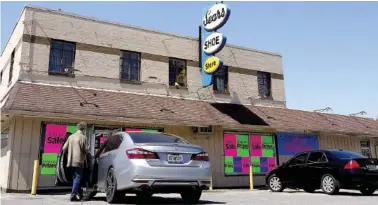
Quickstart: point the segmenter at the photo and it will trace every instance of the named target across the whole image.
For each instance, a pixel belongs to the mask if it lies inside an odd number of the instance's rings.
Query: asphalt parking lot
[[[339,195],[331,196],[326,195],[319,192],[312,194],[306,193],[302,191],[292,190],[287,190],[281,193],[275,193],[265,190],[248,191],[246,190],[220,190],[212,192],[207,192],[203,193],[200,204],[223,204],[242,205],[246,204],[253,205],[328,205],[368,205],[377,204],[378,197],[378,192],[376,192],[374,196],[361,196],[358,192],[342,190]],[[89,202],[68,202],[69,194],[59,195],[41,195],[33,196],[26,194],[2,194],[1,201],[3,205],[53,205],[80,204],[103,205],[107,204],[104,195],[100,194],[91,201]],[[132,195],[127,195],[122,204],[184,204],[181,200],[180,196],[175,194],[171,194],[167,195],[155,195],[151,201],[147,202],[140,202]]]

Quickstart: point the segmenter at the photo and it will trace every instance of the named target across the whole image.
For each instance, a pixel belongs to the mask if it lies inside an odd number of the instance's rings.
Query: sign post
[[[215,56],[215,54],[219,53],[223,48],[227,42],[227,38],[221,33],[216,31],[225,25],[229,18],[231,11],[227,5],[222,3],[217,3],[206,10],[204,14],[202,25],[199,32],[200,36],[199,38],[200,48],[200,56],[199,56],[201,68],[202,80],[202,87],[207,87],[213,84],[213,73],[215,72],[223,66],[223,59]]]

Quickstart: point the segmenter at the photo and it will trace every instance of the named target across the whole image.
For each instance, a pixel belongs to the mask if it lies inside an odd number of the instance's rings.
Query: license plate
[[[367,166],[369,170],[376,171],[378,170],[378,165],[369,165]]]
[[[168,163],[177,164],[182,164],[183,162],[183,156],[179,154],[168,154]]]

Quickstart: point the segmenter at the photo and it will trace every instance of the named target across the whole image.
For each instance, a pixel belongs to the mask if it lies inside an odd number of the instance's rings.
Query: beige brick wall
[[[187,66],[187,75],[188,90],[167,89],[168,81],[168,57],[174,57],[198,62],[198,41],[193,39],[122,26],[120,25],[85,19],[77,16],[27,7],[26,12],[26,20],[33,20],[33,25],[27,26],[33,35],[46,38],[57,39],[82,43],[77,45],[74,68],[80,70],[75,73],[75,78],[53,77],[47,75],[49,60],[50,47],[48,43],[43,44],[23,42],[23,62],[28,64],[32,71],[29,75],[23,72],[23,78],[35,81],[79,85],[77,86],[100,88],[157,94],[164,94],[168,93],[172,96],[229,102],[250,103],[249,97],[258,98],[256,75],[229,72],[229,81],[230,95],[213,94],[212,88],[201,88],[201,74],[198,67]],[[226,46],[220,54],[227,66],[253,70],[265,71],[282,75],[282,56],[239,48]],[[129,85],[119,82],[119,52],[113,52],[113,49],[134,51],[162,56],[157,62],[142,57],[141,66],[141,79],[147,84],[141,85]],[[272,79],[273,98],[277,101],[285,101],[285,94],[282,80]],[[111,53],[99,50],[87,49],[84,44],[113,48]],[[149,76],[158,78],[153,79]]]
[[[18,23],[15,26],[12,34],[8,41],[2,54],[0,64],[0,68],[3,73],[2,80],[0,86],[0,100],[4,97],[17,81],[19,77],[21,67],[20,62],[22,62],[22,54],[21,39],[24,32],[24,26],[23,22],[25,17],[24,11],[20,16]],[[9,76],[10,66],[11,54],[15,49],[15,53],[13,69],[13,74],[11,84],[9,84]]]

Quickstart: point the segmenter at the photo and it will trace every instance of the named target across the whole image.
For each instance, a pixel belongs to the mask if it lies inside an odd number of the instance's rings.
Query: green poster
[[[69,132],[73,134],[74,133],[77,131],[77,127],[75,125],[71,126],[73,125],[69,126],[67,126],[67,132]]]
[[[45,154],[42,154],[41,174],[42,175],[54,175],[55,173],[56,164],[57,158],[57,154],[53,153],[54,154],[49,154],[43,153]]]
[[[225,174],[230,174],[234,172],[233,157],[231,157],[225,156],[225,160],[224,158],[225,163],[224,168],[225,166]]]
[[[247,135],[237,135],[237,155],[240,157],[248,157],[249,155],[249,136]]]
[[[253,173],[259,173],[261,172],[260,163],[260,157],[251,157],[251,159],[252,169]]]
[[[142,128],[143,132],[148,132],[155,133],[159,132],[159,130],[153,129],[143,129]]]
[[[275,146],[274,145],[273,136],[262,136],[262,146],[263,150],[262,151],[263,157],[274,157],[274,150]]]

